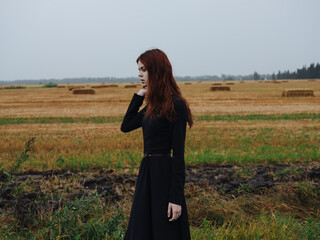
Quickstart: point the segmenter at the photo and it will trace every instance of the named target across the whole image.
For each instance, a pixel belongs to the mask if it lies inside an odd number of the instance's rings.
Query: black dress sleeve
[[[173,154],[171,175],[170,182],[170,189],[169,202],[176,204],[181,205],[184,197],[185,170],[184,152],[185,148],[186,127],[187,119],[187,109],[186,105],[183,100],[179,99],[175,99],[173,102],[176,114],[175,119],[172,126],[172,144]]]
[[[139,113],[139,108],[140,108],[143,102],[144,98],[144,96],[141,96],[135,93],[133,96],[129,106],[125,115],[123,121],[121,125],[121,131],[124,132],[129,132],[138,128],[141,127],[141,122],[145,112],[146,112],[146,107],[144,107]]]

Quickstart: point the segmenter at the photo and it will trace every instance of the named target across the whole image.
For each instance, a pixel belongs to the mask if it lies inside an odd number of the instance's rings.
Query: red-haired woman
[[[184,153],[186,130],[187,122],[191,128],[193,121],[190,109],[186,100],[182,97],[181,92],[172,74],[172,67],[168,58],[164,52],[158,49],[153,49],[145,52],[138,57],[137,62],[139,71],[139,75],[143,88],[133,95],[131,102],[125,115],[121,127],[121,131],[126,132],[142,127],[144,143],[144,156],[141,162],[127,231],[124,240],[186,240],[190,239],[190,235],[187,211],[184,194],[185,170]],[[145,97],[147,105],[141,110],[139,110],[144,100]]]

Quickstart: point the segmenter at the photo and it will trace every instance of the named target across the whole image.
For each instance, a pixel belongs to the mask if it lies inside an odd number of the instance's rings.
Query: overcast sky
[[[136,58],[144,51],[151,48],[160,48],[166,52],[172,64],[175,76],[188,76],[234,74],[250,74],[256,71],[260,73],[271,73],[280,70],[293,70],[314,62],[320,62],[320,0],[314,0],[160,0],[9,0],[0,0],[0,80],[65,78],[74,77],[128,77],[137,76]]]

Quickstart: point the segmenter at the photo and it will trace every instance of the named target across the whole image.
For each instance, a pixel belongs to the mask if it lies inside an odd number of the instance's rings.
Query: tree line
[[[272,75],[272,79],[315,79],[320,78],[320,64],[318,63],[315,65],[313,62],[309,67],[303,66],[303,68],[297,70],[292,72],[288,71],[284,71],[284,72],[279,71],[277,74],[273,73]]]
[[[303,66],[303,67],[292,72],[288,71],[278,71],[278,73],[266,74],[260,74],[257,72],[247,75],[227,75],[223,74],[220,76],[214,75],[192,76],[187,76],[183,77],[177,76],[175,77],[177,81],[217,81],[240,80],[260,80],[293,79],[320,79],[320,64],[318,63],[315,65],[313,62],[309,67]],[[110,83],[133,82],[139,82],[138,77],[117,78],[113,77],[87,78],[83,77],[81,78],[75,78],[53,79],[27,80],[4,81],[0,81],[0,85],[2,84],[6,85],[15,84],[48,84],[52,83],[56,84],[75,83]]]

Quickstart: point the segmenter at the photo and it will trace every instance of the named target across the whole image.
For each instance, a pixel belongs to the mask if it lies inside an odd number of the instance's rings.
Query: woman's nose
[[[140,71],[138,76],[141,77],[142,77],[142,73]]]

